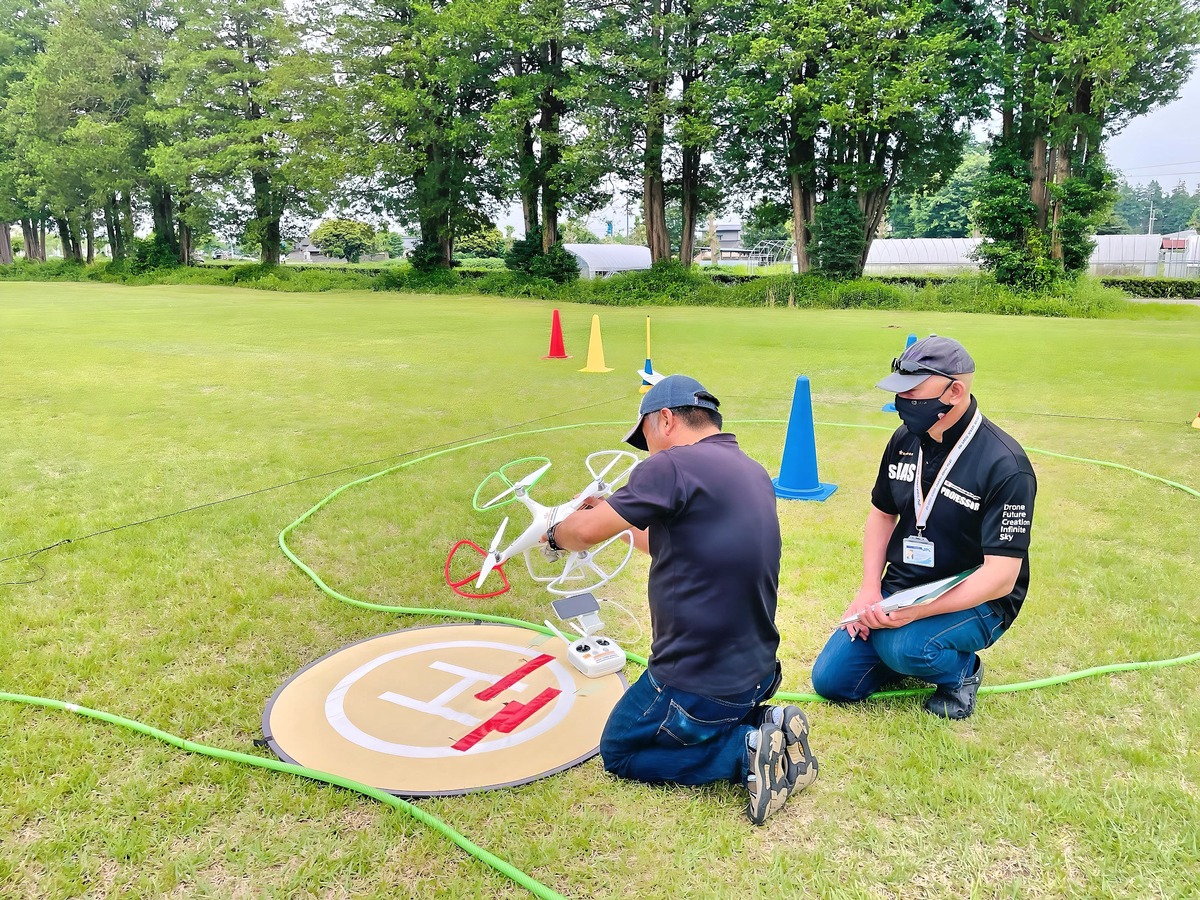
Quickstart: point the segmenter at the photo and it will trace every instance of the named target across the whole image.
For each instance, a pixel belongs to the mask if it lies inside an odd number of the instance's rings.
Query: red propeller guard
[[[450,572],[452,559],[461,547],[468,546],[484,557],[488,556],[485,550],[470,540],[460,540],[451,550],[447,558],[444,569],[445,580],[448,586],[459,596],[470,599],[484,599],[494,597],[506,592],[511,588],[502,564],[495,566],[493,571],[499,573],[503,585],[501,589],[486,593],[470,593],[461,589],[463,585],[469,584],[477,579],[482,570],[482,566],[472,574],[461,580],[456,581],[452,580]]]

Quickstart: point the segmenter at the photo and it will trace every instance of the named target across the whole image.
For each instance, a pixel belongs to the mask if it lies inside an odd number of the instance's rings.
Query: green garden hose
[[[128,718],[62,701],[32,696],[0,692],[0,701],[5,701],[66,711],[121,727],[156,739],[185,751],[227,761],[294,775],[355,791],[408,814],[418,821],[442,834],[459,847],[544,900],[567,900],[563,896],[504,860],[475,844],[436,817],[398,797],[354,780],[265,757],[260,757],[194,742]]]
[[[355,791],[403,812],[447,837],[450,841],[538,897],[563,900],[562,895],[467,839],[441,820],[399,797],[350,779],[269,758],[264,758],[196,743],[127,718],[57,700],[0,692],[0,700],[67,711],[147,735],[183,750],[215,758],[304,777]],[[511,433],[445,448],[350,482],[334,490],[280,532],[279,545],[285,556],[311,579],[321,591],[332,598],[360,608],[403,615],[434,616],[513,625],[551,636],[552,632],[544,626],[513,618],[449,609],[392,606],[361,601],[334,590],[290,549],[286,539],[293,531],[345,491],[413,465],[447,454],[511,438],[588,427],[614,426],[625,428],[627,421],[578,423]],[[1170,667],[1200,661],[1200,652],[1169,659],[1104,665],[1058,676],[1011,684],[980,687],[980,693],[993,694],[1032,690],[1108,673]],[[1032,452],[1061,459],[1125,470],[1200,498],[1200,491],[1155,475],[1117,463],[1028,448]],[[776,699],[792,702],[826,702],[824,697],[812,693],[779,692]],[[929,687],[878,692],[872,698],[904,697],[928,693]],[[893,431],[889,426],[817,422],[824,427],[846,427]],[[741,424],[787,424],[785,419],[742,420]],[[647,659],[628,653],[628,660],[644,668]]]

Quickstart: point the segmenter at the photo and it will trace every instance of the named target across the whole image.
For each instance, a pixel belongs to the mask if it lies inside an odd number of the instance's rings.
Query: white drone
[[[504,518],[487,551],[475,585],[479,589],[493,569],[523,552],[530,576],[553,594],[565,596],[593,590],[608,582],[620,572],[633,554],[633,537],[628,529],[590,549],[566,553],[562,570],[553,576],[536,571],[531,554],[538,549],[551,561],[562,559],[562,555],[549,550],[541,540],[550,526],[563,520],[591,497],[601,498],[609,496],[629,475],[640,460],[634,453],[619,450],[592,452],[585,461],[593,480],[566,503],[549,507],[536,502],[529,494],[529,490],[552,465],[548,462],[476,508],[483,511],[518,499],[532,514],[532,523],[507,547],[499,550],[510,518]],[[610,558],[604,551],[618,540],[624,540],[627,545],[622,555]],[[493,473],[480,486],[497,476],[506,481],[502,473]]]

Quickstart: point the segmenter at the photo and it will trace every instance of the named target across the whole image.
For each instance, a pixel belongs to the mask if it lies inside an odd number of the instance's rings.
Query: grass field
[[[0,472],[0,558],[76,538],[35,558],[0,562],[0,582],[37,581],[0,587],[0,691],[56,698],[119,714],[199,742],[251,753],[266,700],[300,666],[346,643],[429,620],[361,610],[328,598],[279,553],[277,533],[335,487],[445,444],[557,425],[611,423],[509,439],[437,457],[349,491],[295,532],[291,546],[338,591],[379,604],[438,607],[455,604],[541,622],[549,596],[517,576],[514,591],[491,601],[460,601],[441,583],[444,554],[458,538],[488,539],[500,516],[472,512],[470,495],[484,473],[513,458],[541,453],[557,462],[543,484],[547,497],[579,488],[585,453],[615,446],[636,409],[646,310],[602,309],[608,375],[582,374],[592,308],[563,308],[569,361],[545,361],[551,306],[538,302],[362,293],[278,294],[223,288],[0,283],[0,374],[7,416]],[[967,723],[936,722],[911,698],[853,707],[808,706],[823,777],[761,830],[745,823],[739,788],[662,789],[611,780],[596,760],[523,788],[418,803],[473,840],[567,897],[1200,897],[1200,664],[1095,677],[1052,689],[987,696]],[[890,417],[873,385],[910,332],[955,335],[972,350],[979,367],[975,390],[984,411],[1030,448],[1115,462],[1200,488],[1200,431],[1187,427],[1200,408],[1200,309],[1144,306],[1125,319],[1079,321],[930,313],[669,308],[653,311],[655,368],[695,374],[715,392],[745,449],[776,473],[796,374],[812,377],[822,480],[840,485],[826,504],[781,503],[785,545],[780,610],[786,689],[809,691],[808,669],[858,581],[860,528]],[[195,755],[67,713],[0,702],[0,897],[521,897],[529,894],[414,821],[351,792]],[[1200,499],[1126,471],[1031,453],[1039,477],[1030,598],[1013,631],[987,654],[987,685],[1013,683],[1109,663],[1178,657],[1200,649]],[[645,617],[643,561],[602,591]],[[90,537],[111,528],[301,479],[298,483]]]

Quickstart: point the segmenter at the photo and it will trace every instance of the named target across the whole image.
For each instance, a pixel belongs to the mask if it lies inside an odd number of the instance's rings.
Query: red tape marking
[[[475,694],[476,699],[486,701],[491,700],[532,672],[555,659],[552,655],[542,654],[525,663],[490,686]]]
[[[512,700],[505,705],[501,711],[497,713],[452,745],[452,749],[464,752],[470,749],[488,734],[494,731],[506,734],[510,733],[561,693],[558,688],[547,688],[525,705]]]

